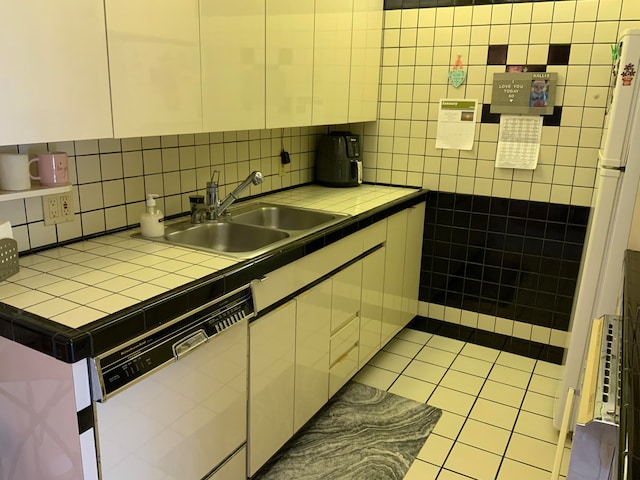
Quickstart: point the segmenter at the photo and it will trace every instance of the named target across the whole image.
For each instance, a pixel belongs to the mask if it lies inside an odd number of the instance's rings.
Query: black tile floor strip
[[[564,352],[563,348],[551,345],[546,345],[541,343],[477,329],[470,327],[425,317],[417,316],[406,326],[409,328],[491,348],[498,350],[552,363],[561,365],[563,360]]]

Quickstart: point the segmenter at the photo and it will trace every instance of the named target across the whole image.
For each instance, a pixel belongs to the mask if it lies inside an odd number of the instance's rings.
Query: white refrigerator
[[[576,392],[574,406],[579,403],[580,382],[586,347],[591,328],[592,320],[606,314],[618,313],[622,289],[624,254],[627,248],[640,176],[640,104],[638,100],[640,79],[637,73],[640,63],[640,30],[626,30],[620,35],[618,60],[613,72],[604,130],[599,157],[596,187],[593,196],[585,246],[573,307],[568,348],[565,357],[564,377],[559,387],[554,410],[554,426],[560,428],[568,391],[572,387]]]

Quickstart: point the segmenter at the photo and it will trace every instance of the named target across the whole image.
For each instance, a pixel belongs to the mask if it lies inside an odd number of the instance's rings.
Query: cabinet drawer
[[[296,290],[293,273],[295,269],[294,264],[289,264],[270,272],[260,279],[252,281],[255,305],[258,312],[291,294]]]
[[[361,233],[363,238],[363,251],[366,251],[376,246],[385,242],[387,234],[387,221],[388,220],[384,219],[358,232]]]
[[[359,339],[360,318],[357,316],[346,325],[332,336],[330,342],[330,360],[329,365],[332,367],[348,352],[355,346],[357,347]]]
[[[329,385],[329,396],[331,397],[355,374],[358,368],[358,346],[354,345],[330,370]]]
[[[358,231],[328,246],[306,256],[295,262],[296,266],[296,284],[300,287],[308,284],[325,275],[348,262],[362,253],[363,238]]]

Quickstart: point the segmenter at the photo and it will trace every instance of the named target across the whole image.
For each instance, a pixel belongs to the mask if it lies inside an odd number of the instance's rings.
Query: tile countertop
[[[136,309],[182,291],[181,303],[186,304],[185,290],[209,282],[210,286],[217,280],[233,275],[249,280],[299,257],[305,253],[257,268],[252,278],[250,268],[269,261],[265,258],[242,260],[130,237],[139,232],[138,228],[82,241],[19,258],[21,271],[0,283],[0,335],[14,340],[66,361],[71,361],[104,350],[90,334],[136,314]],[[423,197],[425,191],[408,188],[372,185],[341,189],[308,185],[259,197],[255,200],[347,214],[351,216],[332,228],[332,230],[357,223],[394,205],[398,206],[408,200]],[[227,283],[208,288],[207,295],[220,294],[232,288]],[[131,337],[152,327],[142,318],[144,325],[122,334]],[[291,244],[304,244],[304,236]]]

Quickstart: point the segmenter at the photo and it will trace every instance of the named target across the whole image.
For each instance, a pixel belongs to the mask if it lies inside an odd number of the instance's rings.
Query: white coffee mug
[[[28,155],[22,154],[0,153],[0,189],[13,191],[22,190],[26,190],[31,188],[31,183],[29,169],[29,160]]]

